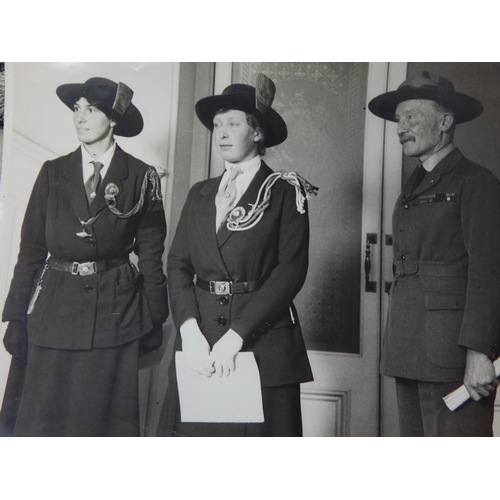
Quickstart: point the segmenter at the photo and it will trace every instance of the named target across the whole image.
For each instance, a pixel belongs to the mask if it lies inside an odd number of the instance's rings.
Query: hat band
[[[116,92],[116,96],[111,109],[115,112],[121,117],[125,114],[126,111],[130,106],[133,95],[133,91],[125,84],[121,82],[118,82],[118,87]]]

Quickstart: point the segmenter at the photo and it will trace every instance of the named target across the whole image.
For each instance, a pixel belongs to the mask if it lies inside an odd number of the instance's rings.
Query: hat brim
[[[121,118],[115,120],[116,124],[113,131],[114,135],[126,137],[132,137],[140,134],[143,129],[144,125],[143,117],[137,107],[131,103]],[[84,97],[84,91],[86,88],[86,84],[78,84],[65,84],[61,85],[56,89],[56,93],[60,99],[69,109],[74,110],[74,104],[82,97]]]
[[[257,119],[264,130],[265,140],[263,145],[267,148],[282,144],[286,139],[288,134],[286,124],[281,115],[271,108],[265,116],[255,108],[255,96],[250,92],[237,92],[239,93],[224,94],[206,97],[198,101],[195,106],[195,110],[198,117],[204,126],[211,131],[213,131],[213,119],[217,112],[222,109],[233,109],[243,111],[254,115]]]
[[[380,95],[371,100],[368,105],[370,111],[377,116],[384,119],[395,122],[396,121],[395,114],[397,106],[402,102],[415,99],[432,100],[444,105],[450,109],[455,114],[455,123],[459,124],[473,120],[482,114],[483,110],[483,106],[477,99],[461,93],[439,89],[421,88],[407,88],[393,91]]]

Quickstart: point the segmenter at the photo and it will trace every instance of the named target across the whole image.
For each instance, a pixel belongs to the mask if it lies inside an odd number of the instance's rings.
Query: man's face
[[[400,103],[397,107],[395,115],[397,123],[397,131],[400,142],[403,146],[403,151],[405,155],[412,157],[418,157],[423,161],[441,148],[443,135],[442,118],[444,112],[439,110],[437,106],[433,101],[427,100],[410,100]]]
[[[90,105],[86,99],[82,97],[74,104],[74,113],[73,117],[75,129],[79,140],[85,144],[94,144],[111,136],[115,122],[107,117],[106,114],[94,106]]]

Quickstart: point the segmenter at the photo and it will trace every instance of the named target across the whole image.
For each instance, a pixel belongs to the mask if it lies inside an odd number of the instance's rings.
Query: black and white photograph
[[[6,473],[8,499],[50,492],[52,498],[134,498],[148,496],[196,499],[208,495],[250,498],[260,497],[359,498],[383,492],[385,498],[418,498],[431,491],[463,498],[482,494],[495,462],[493,442],[478,437],[500,437],[500,198],[499,93],[500,71],[491,16],[478,4],[469,15],[422,2],[418,8],[394,4],[344,5],[203,5],[154,6],[146,3],[118,8],[90,3],[85,8],[37,5],[18,13],[9,7],[4,23],[0,71],[0,429],[1,440],[0,468]],[[470,24],[470,35],[451,38],[452,30]]]
[[[497,185],[499,148],[491,137],[500,103],[493,89],[500,76],[499,63],[319,63],[307,62],[177,63],[7,63],[2,188],[2,279],[3,325],[1,434],[7,436],[302,436],[306,437],[473,436],[500,433],[494,402],[497,382],[493,362],[499,353],[500,283],[497,276],[500,235],[500,191]],[[443,398],[464,384],[470,400],[451,410]],[[243,369],[245,352],[257,369]],[[249,398],[253,379],[260,398]]]

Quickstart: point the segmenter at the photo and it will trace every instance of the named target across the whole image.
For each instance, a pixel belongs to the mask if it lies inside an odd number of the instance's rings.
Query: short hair
[[[91,97],[86,95],[80,95],[77,100],[74,104],[76,104],[79,99],[84,98],[86,99],[89,105],[94,107],[98,109],[103,113],[104,113],[109,120],[112,120],[118,123],[120,119],[116,112],[104,106],[99,102]]]
[[[257,118],[252,114],[246,112],[246,119],[249,126],[251,126],[254,130],[260,134],[260,139],[257,144],[258,148],[258,154],[263,157],[266,153],[265,142],[265,134],[264,130],[260,125]]]
[[[456,124],[455,114],[453,110],[449,107],[448,108],[447,104],[441,101],[436,101],[432,100],[431,102],[432,102],[436,110],[437,111],[443,113],[447,113],[451,115],[453,119],[453,123],[452,124],[448,130],[447,133],[453,138],[454,133]]]

